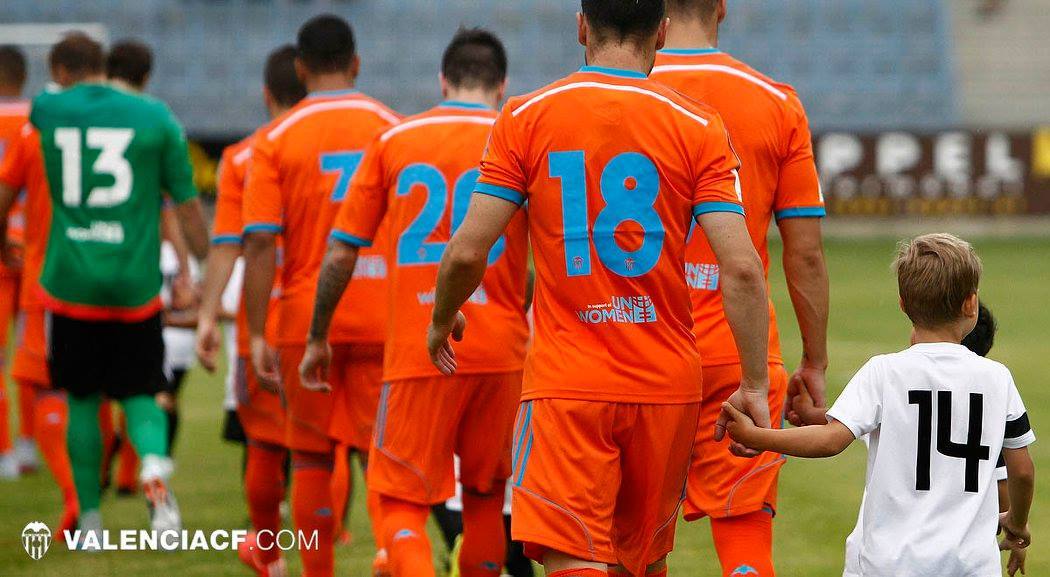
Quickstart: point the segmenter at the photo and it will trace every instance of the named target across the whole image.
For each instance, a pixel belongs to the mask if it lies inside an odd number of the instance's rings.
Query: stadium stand
[[[511,94],[525,92],[567,73],[581,55],[571,30],[578,3],[566,0],[397,0],[119,0],[30,2],[17,0],[5,4],[5,20],[26,23],[105,22],[112,40],[128,36],[143,38],[156,47],[157,71],[153,92],[169,102],[195,138],[228,138],[245,133],[263,121],[257,74],[269,49],[292,38],[298,23],[322,10],[340,13],[355,22],[364,66],[361,88],[406,113],[418,112],[433,103],[433,76],[437,74],[436,58],[448,37],[461,24],[492,26],[505,38],[511,61]],[[733,3],[723,46],[778,80],[794,84],[806,103],[815,130],[933,129],[958,124],[948,3],[937,0],[835,0],[751,0]],[[32,51],[35,87],[43,76],[43,50]]]

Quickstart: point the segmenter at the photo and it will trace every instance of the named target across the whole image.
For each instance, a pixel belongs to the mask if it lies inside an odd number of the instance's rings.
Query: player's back
[[[960,345],[947,343],[924,343],[895,354],[876,356],[863,367],[829,413],[860,437],[870,432],[867,480],[862,512],[847,564],[847,575],[901,577],[936,575],[999,576],[1001,568],[995,537],[998,525],[998,499],[995,476],[996,460],[1002,448],[1020,448],[1034,441],[1028,418],[1008,369],[999,363],[979,356]]]
[[[711,211],[739,212],[735,173],[738,164],[729,147],[721,120],[714,112],[635,72],[585,66],[581,71],[529,95],[510,99],[490,143],[478,192],[528,202],[530,233],[536,264],[536,334],[526,371],[524,399],[548,397],[647,403],[682,403],[699,401],[699,359],[693,342],[691,314],[683,271],[686,234],[695,215]],[[523,182],[501,177],[520,166]]]
[[[366,147],[376,133],[399,120],[397,115],[379,102],[356,91],[348,90],[311,94],[271,124],[271,128],[258,138],[253,148],[244,213],[246,233],[255,230],[280,232],[283,241],[284,267],[280,280],[282,288],[279,311],[280,343],[299,344],[305,341],[309,326],[315,290],[332,223]],[[384,281],[384,267],[376,266],[372,278],[359,278],[345,294],[333,320],[330,338],[332,342],[381,342]],[[380,247],[364,252],[365,259],[378,256]]]
[[[82,83],[56,93],[43,93],[34,100],[30,120],[39,131],[52,199],[52,224],[48,252],[41,281],[56,306],[73,315],[80,306],[107,308],[106,315],[139,316],[157,310],[161,278],[159,270],[159,217],[163,193],[180,203],[196,196],[182,129],[163,102],[102,84]]]
[[[0,99],[0,158],[1,160],[16,140],[20,138],[20,133],[28,118],[29,110],[29,103],[21,100],[13,100],[7,101]],[[20,196],[8,216],[8,238],[18,243],[23,242],[25,229],[24,199]],[[20,275],[20,269],[9,267],[0,261],[0,277],[13,277]]]
[[[377,224],[380,209],[385,208],[390,239],[387,254],[390,270],[390,296],[384,380],[390,380],[440,375],[430,361],[421,334],[425,334],[432,315],[438,267],[448,241],[465,216],[479,173],[478,166],[497,114],[486,106],[448,101],[385,131],[373,142],[354,181],[350,200],[336,223],[332,236],[353,241]],[[489,267],[478,290],[462,308],[471,326],[462,343],[456,343],[458,374],[499,373],[522,370],[528,333],[525,309],[527,266],[527,222],[523,212],[519,212],[489,255]]]
[[[39,134],[25,118],[17,135],[7,142],[0,168],[0,181],[23,191],[19,198],[20,214],[11,216],[23,222],[22,239],[24,243],[20,297],[20,306],[25,309],[41,306],[39,280],[43,266],[51,220],[51,202],[43,162]]]
[[[735,151],[741,162],[740,175],[748,230],[767,271],[769,266],[767,237],[771,219],[804,216],[823,216],[824,211],[805,112],[793,88],[768,78],[744,63],[717,49],[680,50],[666,49],[659,52],[651,77],[718,111],[725,123]],[[694,303],[695,330],[705,365],[737,362],[738,357],[730,328],[724,317],[715,256],[701,230],[691,237],[687,250],[687,274]],[[772,305],[769,353],[771,362],[782,362]]]

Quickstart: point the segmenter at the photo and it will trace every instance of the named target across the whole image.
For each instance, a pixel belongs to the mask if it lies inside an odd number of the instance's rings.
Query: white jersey
[[[978,356],[961,345],[946,343],[924,343],[895,354],[874,357],[855,375],[827,415],[848,427],[859,440],[867,434],[868,460],[865,491],[857,528],[848,540],[845,577],[1001,577],[1001,569],[996,537],[998,525],[998,500],[995,469],[1000,450],[1022,448],[1035,441],[1025,409],[1008,368],[997,362]]]

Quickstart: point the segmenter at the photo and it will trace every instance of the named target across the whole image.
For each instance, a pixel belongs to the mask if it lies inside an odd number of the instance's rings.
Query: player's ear
[[[448,99],[450,88],[449,84],[446,78],[442,72],[439,72],[439,81],[441,89],[442,98],[446,100]]]
[[[720,25],[727,16],[727,0],[720,0],[719,5],[717,11],[717,21]]]
[[[503,102],[506,94],[508,83],[508,79],[504,79],[502,83],[500,84],[498,92],[498,102]]]
[[[587,46],[588,36],[588,28],[586,20],[582,12],[577,12],[576,16],[577,20],[578,36],[578,40],[579,44],[585,47]]]
[[[355,54],[352,61],[350,65],[349,73],[351,78],[355,79],[359,76],[361,62],[359,56]]]
[[[307,74],[307,70],[305,65],[300,58],[296,57],[294,61],[294,66],[297,78],[301,83],[305,84]]]
[[[667,32],[670,21],[670,18],[664,18],[661,22],[659,26],[657,31],[656,44],[656,50],[660,50],[665,46]]]

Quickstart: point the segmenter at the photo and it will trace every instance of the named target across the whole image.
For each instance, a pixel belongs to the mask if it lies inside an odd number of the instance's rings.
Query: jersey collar
[[[482,103],[476,103],[453,100],[446,100],[439,104],[440,107],[476,110],[492,110],[492,108]]]
[[[722,52],[717,48],[709,47],[707,48],[668,48],[662,49],[658,52],[665,55],[692,56],[690,55],[702,55],[717,54]]]
[[[931,343],[917,343],[911,346],[910,349],[917,352],[938,353],[972,353],[968,348],[961,344],[948,342],[935,342]]]
[[[628,70],[616,68],[586,65],[580,68],[579,72],[588,73],[595,73],[625,78],[644,79],[648,76],[636,70]]]

